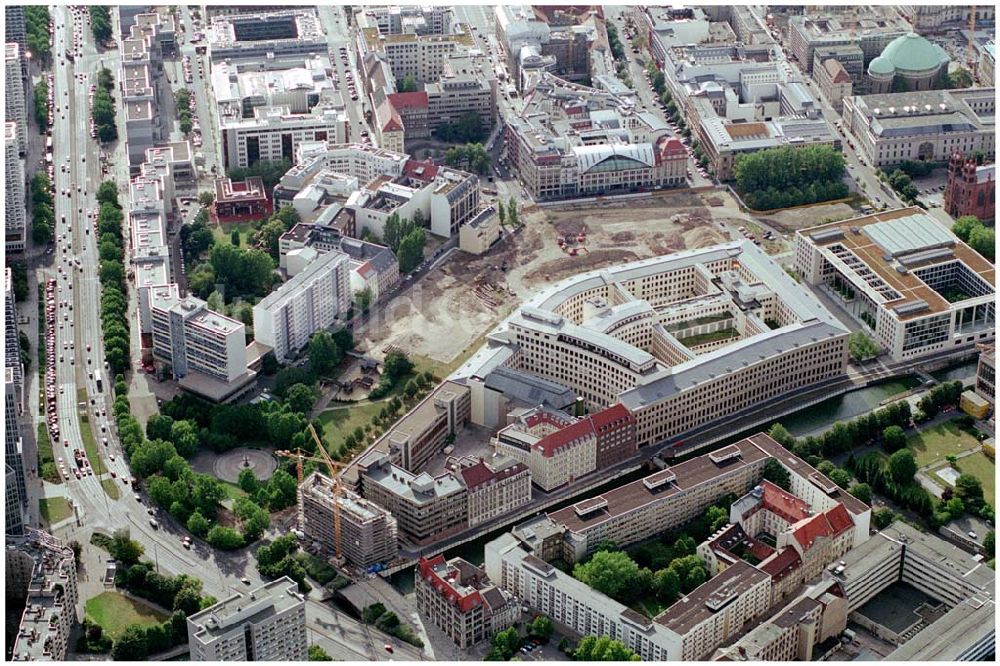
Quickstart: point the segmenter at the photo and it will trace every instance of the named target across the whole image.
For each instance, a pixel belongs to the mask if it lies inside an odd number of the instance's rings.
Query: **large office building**
[[[914,29],[922,34],[967,29],[971,18],[977,22],[991,22],[995,20],[995,8],[991,5],[918,5],[900,5],[896,7],[902,16],[912,23]]]
[[[525,104],[518,115],[508,119],[506,127],[506,149],[511,168],[535,199],[557,199],[654,189],[679,185],[684,182],[687,156],[683,145],[671,135],[666,124],[654,115],[636,109],[633,101],[608,92],[568,82],[546,72],[538,76],[530,91],[525,93]]]
[[[328,45],[315,6],[266,12],[215,15],[212,19],[207,41],[208,53],[213,62],[261,61],[267,59],[280,59],[293,56],[324,54],[328,51]]]
[[[415,474],[390,462],[389,456],[377,450],[371,450],[357,462],[361,478],[361,486],[364,497],[384,508],[397,520],[400,531],[413,543],[424,545],[458,532],[468,526],[468,489],[454,473],[446,472],[435,477],[426,472]]]
[[[995,334],[995,267],[918,207],[889,211],[797,231],[795,267],[806,282],[823,288],[842,304],[843,309],[865,324],[879,346],[896,361],[971,347],[975,344],[994,340]]]
[[[19,143],[17,133],[17,125],[13,122],[5,122],[5,149],[5,250],[8,254],[21,252],[25,250],[27,233],[27,217],[26,210],[24,165],[19,156]]]
[[[22,514],[27,506],[27,497],[21,432],[19,420],[21,412],[21,399],[20,388],[16,382],[12,367],[5,367],[5,477],[8,481],[7,492],[5,496],[5,513],[9,515],[15,513]],[[8,485],[13,480],[13,486]],[[11,503],[16,500],[16,505]]]
[[[667,456],[693,451],[696,444],[685,444],[684,435],[722,417],[844,375],[847,358],[847,330],[809,291],[797,283],[751,241],[736,241],[639,261],[571,277],[537,294],[510,315],[489,337],[489,343],[451,375],[452,380],[474,386],[472,414],[483,414],[481,384],[500,365],[561,384],[580,396],[591,413],[620,402],[634,417],[638,447],[670,443]]]
[[[27,113],[26,109],[24,80],[22,76],[22,55],[19,45],[15,42],[7,42],[5,48],[5,122],[15,122],[20,153],[24,154],[27,149]]]
[[[22,50],[27,49],[26,36],[25,6],[11,4],[5,6],[5,43],[17,43]]]
[[[979,556],[974,556],[932,534],[921,532],[904,523],[897,521],[845,555],[840,563],[825,575],[840,584],[847,599],[850,618],[883,638],[900,647],[886,658],[895,661],[950,660],[981,660],[995,650],[995,574]],[[878,597],[891,588],[897,590],[901,587],[914,590],[931,599],[920,606],[902,607],[898,601],[894,610],[888,613],[877,604]]]
[[[524,89],[532,77],[540,72],[551,72],[567,80],[580,81],[588,79],[591,73],[592,53],[599,42],[596,17],[584,7],[569,7],[553,12],[551,8],[512,4],[497,6],[494,11],[497,40],[502,44],[511,81],[520,89]]]
[[[332,480],[321,472],[315,472],[304,480],[298,491],[298,499],[302,530],[308,543],[317,544],[326,554],[334,554],[337,550],[335,527],[335,507],[339,506],[341,536],[340,547],[342,557],[353,566],[363,569],[375,564],[392,562],[398,553],[398,528],[396,519],[380,506],[341,486],[339,493],[335,495]]]
[[[945,90],[893,93],[850,97],[844,100],[843,115],[844,129],[856,138],[859,151],[873,166],[883,167],[907,161],[947,161],[955,151],[970,154],[980,151],[991,158],[995,155],[995,88],[973,88],[964,90]]]
[[[23,374],[24,370],[21,359],[18,324],[12,270],[7,266],[4,277],[5,335],[4,349],[5,353],[5,368],[11,369],[13,373],[13,381],[18,398],[23,395]]]
[[[944,194],[944,210],[954,218],[970,215],[975,216],[984,222],[992,222],[996,215],[996,193],[997,181],[995,164],[978,164],[973,157],[964,157],[962,153],[956,152],[951,155],[948,164],[948,178]]]
[[[517,599],[507,591],[491,583],[482,570],[460,557],[445,561],[444,556],[438,555],[430,559],[420,558],[415,576],[415,586],[417,609],[425,617],[429,619],[462,649],[467,649],[514,625],[521,618]]]
[[[318,257],[304,269],[253,307],[255,341],[272,348],[277,359],[283,360],[304,348],[313,334],[331,328],[336,321],[350,309],[352,300],[350,288],[349,261],[347,254],[335,251],[330,251]]]
[[[244,324],[208,309],[205,301],[192,297],[180,297],[175,284],[152,290],[150,297],[150,307],[152,326],[152,353],[156,359],[169,365],[173,375],[183,388],[215,402],[228,401],[252,385],[255,375],[248,367]]]
[[[124,12],[120,18],[124,34],[120,44],[122,59],[118,79],[124,113],[124,138],[130,169],[133,175],[146,159],[147,151],[166,138],[157,109],[164,93],[160,88],[157,71],[162,66],[163,56],[172,54],[176,48],[175,24],[171,16],[153,11],[143,13]]]
[[[378,28],[379,33],[389,35],[411,33],[421,35],[444,34],[449,33],[454,16],[453,7],[428,5],[421,6],[405,5],[401,6],[391,5],[383,6],[366,6],[359,8],[364,17],[364,21],[372,23]],[[363,22],[359,16],[359,23]]]
[[[895,39],[911,32],[911,25],[891,6],[843,6],[810,7],[803,15],[790,17],[788,21],[789,49],[792,55],[804,69],[811,72],[817,64],[814,55],[817,48],[827,46],[856,45],[863,50],[866,62],[880,55],[887,45]]]
[[[72,550],[49,534],[28,527],[24,536],[7,536],[4,581],[7,600],[16,603],[23,602],[24,609],[12,640],[8,637],[8,645],[12,645],[12,651],[7,657],[13,661],[66,661],[71,632],[76,628],[78,619],[77,608],[78,598],[76,561]]]
[[[259,161],[272,161],[293,160],[299,145],[315,141],[343,143],[348,140],[348,117],[344,109],[328,104],[318,104],[306,113],[293,113],[288,105],[253,106],[252,116],[248,118],[220,117],[220,131],[224,163],[227,169],[249,166]]]
[[[306,661],[308,654],[308,644],[304,598],[298,591],[296,583],[286,576],[246,593],[239,592],[187,618],[190,654],[191,661]]]
[[[531,473],[528,467],[512,459],[492,459],[489,463],[481,458],[464,457],[460,458],[449,458],[446,466],[459,478],[468,490],[468,526],[474,527],[514,511],[530,503],[532,498],[531,489]]]

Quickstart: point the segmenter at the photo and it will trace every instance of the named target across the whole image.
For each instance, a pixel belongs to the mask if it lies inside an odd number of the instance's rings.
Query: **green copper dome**
[[[887,58],[880,56],[874,59],[869,63],[868,70],[869,75],[876,76],[880,75],[887,76],[894,74],[895,68],[892,62]]]
[[[880,57],[872,61],[870,68],[881,60],[885,60],[899,74],[931,72],[939,68],[951,59],[941,47],[914,33],[909,33],[894,40],[884,49]],[[880,62],[878,70],[870,70],[876,73],[890,73],[881,69],[884,65]]]

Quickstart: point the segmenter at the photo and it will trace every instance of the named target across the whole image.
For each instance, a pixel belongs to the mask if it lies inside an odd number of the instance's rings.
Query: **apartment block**
[[[15,42],[7,42],[5,48],[5,122],[12,122],[16,124],[19,153],[24,154],[27,149],[27,115],[25,99],[25,87],[22,75],[22,55],[19,45]]]
[[[756,627],[730,646],[718,650],[712,657],[717,661],[747,661],[766,662],[789,661],[813,661],[814,649],[821,644],[841,634],[847,626],[847,612],[846,601],[833,581],[823,581],[812,586],[778,612]]]
[[[27,46],[26,39],[26,27],[24,9],[24,5],[7,5],[5,8],[5,43],[17,43],[20,49],[24,50]]]
[[[305,347],[314,333],[328,329],[351,308],[352,296],[350,289],[349,260],[345,253],[330,251],[318,257],[303,270],[259,302],[253,309],[254,332],[256,341],[273,349],[276,358],[282,361]]]
[[[23,506],[18,495],[16,471],[9,466],[5,464],[4,473],[5,484],[4,488],[5,500],[5,535],[20,536],[24,534],[24,515]]]
[[[467,649],[514,625],[521,618],[517,599],[513,595],[490,582],[481,568],[476,567],[462,558],[455,558],[446,561],[442,555],[428,559],[422,557],[418,563],[415,578],[417,609],[425,617],[429,619],[462,649]]]
[[[974,158],[967,158],[958,152],[951,154],[948,164],[948,178],[944,195],[944,209],[953,217],[958,218],[963,216],[972,215],[987,223],[992,222],[996,215],[996,191],[997,181],[995,164],[977,164]]]
[[[994,340],[995,335],[994,266],[919,208],[911,207],[883,212],[798,231],[795,266],[806,282],[832,294],[842,304],[842,308],[868,327],[878,345],[895,361],[959,349]]]
[[[244,324],[207,309],[205,302],[193,297],[179,298],[176,289],[168,288],[152,291],[150,295],[150,308],[152,328],[152,351],[154,358],[170,366],[173,376],[178,379],[182,388],[216,402],[230,400],[253,383],[256,374],[248,370]]]
[[[218,603],[187,618],[191,661],[303,661],[307,659],[308,645],[304,597],[298,592],[296,583],[286,576],[246,593],[238,592]]]
[[[26,246],[27,231],[24,164],[19,155],[18,129],[16,123],[8,121],[5,125],[5,252],[9,254],[23,252]]]
[[[436,477],[425,472],[415,474],[390,462],[389,455],[377,450],[371,450],[357,462],[363,496],[385,509],[398,521],[399,528],[409,541],[418,544],[427,544],[439,540],[464,529],[468,524],[468,489],[453,473],[447,472]]]
[[[77,609],[78,597],[76,564],[73,551],[51,535],[31,528],[27,528],[24,536],[6,535],[5,588],[8,601],[23,602],[25,606],[12,641],[12,651],[7,657],[13,661],[66,661],[69,638],[78,621]]]
[[[332,479],[319,472],[315,472],[304,480],[298,491],[299,512],[301,519],[301,528],[308,543],[317,544],[327,555],[336,553],[336,544],[334,507],[339,505],[342,555],[350,564],[363,570],[375,564],[392,562],[398,553],[398,528],[396,519],[383,508],[342,486],[338,495],[334,496]]]
[[[473,527],[485,523],[523,507],[531,501],[531,473],[527,466],[510,459],[492,460],[489,464],[481,458],[462,457],[464,458],[449,458],[446,466],[461,480],[468,490],[468,526]]]
[[[972,154],[979,150],[991,159],[995,154],[995,130],[993,122],[996,107],[995,88],[971,88],[964,90],[931,90],[848,97],[844,100],[843,115],[844,130],[852,133],[860,153],[874,166],[883,167],[907,161],[948,161],[953,153]]]

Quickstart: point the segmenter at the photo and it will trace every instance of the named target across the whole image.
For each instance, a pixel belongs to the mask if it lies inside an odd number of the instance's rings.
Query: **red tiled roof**
[[[834,532],[825,514],[821,513],[802,520],[792,526],[794,536],[804,550],[808,550],[819,537],[831,537]]]
[[[594,414],[589,417],[593,425],[594,430],[598,433],[602,433],[607,428],[611,428],[626,427],[635,423],[635,417],[621,404],[619,403]]]
[[[795,523],[809,516],[810,505],[806,502],[765,479],[761,484],[763,488],[763,507],[790,523]]]
[[[768,574],[774,580],[780,580],[793,571],[801,565],[801,557],[795,549],[790,547],[784,549],[774,557],[760,564],[758,568]]]
[[[683,144],[675,138],[669,138],[664,136],[657,142],[658,156],[662,159],[667,159],[679,157],[686,157],[686,150]]]
[[[427,93],[423,91],[415,92],[395,93],[388,95],[388,98],[396,109],[401,110],[405,108],[428,108],[428,97]]]
[[[540,451],[544,457],[552,457],[556,450],[574,441],[589,435],[594,436],[593,426],[590,419],[583,419],[561,429],[544,437],[534,444],[533,448]]]
[[[409,178],[422,180],[430,182],[437,176],[439,170],[438,166],[428,159],[427,161],[409,160],[404,164],[404,174]],[[422,171],[418,172],[421,167]]]
[[[469,467],[462,468],[459,472],[463,479],[467,487],[471,490],[492,480],[497,475],[482,460],[477,463]]]
[[[447,562],[440,554],[428,560],[422,557],[418,564],[419,574],[426,580],[444,597],[451,603],[457,605],[460,611],[464,613],[469,611],[477,606],[482,605],[483,601],[478,591],[473,591],[463,597],[445,580],[441,578],[433,568],[437,566],[447,566]]]
[[[839,503],[836,506],[828,510],[825,515],[831,526],[833,535],[835,536],[841,534],[847,529],[853,526],[853,521],[849,513],[843,504]]]

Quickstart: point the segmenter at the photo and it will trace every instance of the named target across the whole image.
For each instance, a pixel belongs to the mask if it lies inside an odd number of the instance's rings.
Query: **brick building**
[[[239,220],[244,221],[268,218],[272,211],[272,205],[264,186],[262,178],[258,176],[252,176],[243,181],[234,181],[229,178],[216,178],[215,183],[215,213],[219,221]]]
[[[974,159],[965,157],[959,151],[951,155],[948,166],[948,179],[945,191],[945,210],[955,218],[968,215],[973,215],[984,221],[993,221],[995,217],[996,180],[995,165],[978,165]]]

